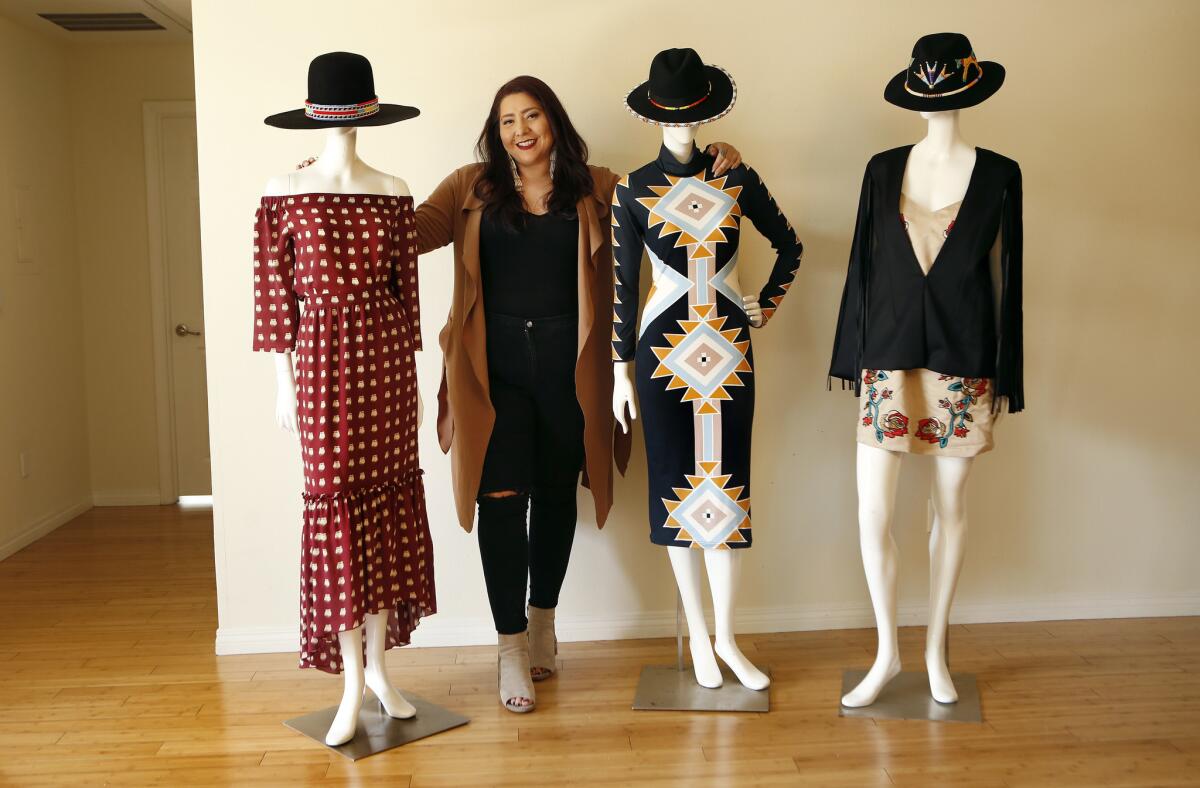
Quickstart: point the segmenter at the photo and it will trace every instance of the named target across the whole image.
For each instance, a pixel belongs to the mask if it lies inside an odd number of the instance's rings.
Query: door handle
[[[200,336],[202,332],[190,330],[185,323],[180,323],[175,326],[174,331],[175,335],[182,337],[189,336]]]

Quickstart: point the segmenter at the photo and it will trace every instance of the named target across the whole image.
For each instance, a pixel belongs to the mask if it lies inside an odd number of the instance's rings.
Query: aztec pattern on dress
[[[621,179],[615,191],[612,216],[615,275],[613,350],[615,360],[636,360],[636,375],[649,467],[651,541],[657,544],[712,549],[743,548],[751,545],[750,488],[750,442],[754,400],[752,348],[737,276],[738,248],[743,214],[771,241],[778,254],[770,278],[760,297],[765,321],[771,317],[793,282],[803,249],[793,230],[757,174],[743,165],[718,178],[711,173],[712,158],[695,151],[689,165],[680,165],[664,147],[658,160]],[[638,324],[639,272],[643,248],[651,261],[653,282]]]
[[[421,349],[413,199],[378,195],[306,194],[263,198],[256,217],[254,268],[255,324],[253,350],[294,353],[299,427],[304,476],[301,584],[301,666],[336,673],[344,669],[337,634],[363,625],[367,614],[388,612],[387,648],[407,644],[420,618],[436,611],[432,553],[418,456],[414,351]]]

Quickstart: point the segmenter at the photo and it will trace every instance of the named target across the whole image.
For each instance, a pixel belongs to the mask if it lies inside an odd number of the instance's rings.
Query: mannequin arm
[[[757,172],[746,166],[749,177],[739,199],[744,213],[763,236],[767,238],[776,252],[776,259],[768,281],[755,300],[762,308],[760,326],[764,324],[771,318],[792,285],[799,267],[803,252],[803,246],[791,225]]]
[[[422,425],[424,412],[423,399],[418,386],[417,393],[417,425],[418,429]]]
[[[755,328],[760,328],[764,323],[764,318],[760,303],[757,295],[749,294],[742,297],[744,310],[751,326]]]
[[[298,435],[296,385],[291,352],[283,352],[275,354],[277,386],[276,417],[277,426],[292,435]]]
[[[629,433],[629,427],[637,418],[637,414],[634,393],[633,373],[632,368],[634,362],[624,361],[615,361],[614,368],[613,410],[615,419],[620,425],[624,433]],[[627,408],[629,417],[628,422],[626,420],[626,412]]]

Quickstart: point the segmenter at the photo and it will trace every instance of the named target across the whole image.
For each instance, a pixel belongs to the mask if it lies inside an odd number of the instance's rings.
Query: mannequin
[[[860,684],[842,698],[842,705],[853,708],[871,705],[901,668],[897,638],[897,548],[891,529],[902,453],[860,443],[857,447],[857,482],[859,501],[860,547],[878,629],[878,651],[873,665]],[[958,698],[947,664],[946,636],[949,614],[963,560],[966,530],[966,484],[974,457],[935,456],[931,499],[934,517],[930,538],[930,609],[925,652],[931,695],[938,703],[955,703]],[[964,199],[975,165],[978,151],[961,137],[958,110],[919,113],[927,122],[927,135],[913,147],[904,172],[902,190],[906,197],[932,211]],[[990,254],[994,282],[1001,266],[999,237]],[[992,292],[1000,294],[998,283]]]
[[[739,550],[695,550],[687,547],[667,546],[667,550],[684,608],[689,634],[689,647],[697,683],[708,688],[721,687],[723,680],[716,656],[725,662],[744,686],[758,691],[769,687],[770,679],[744,656],[735,642],[733,618],[741,555]],[[614,365],[613,412],[623,431],[628,432],[626,409],[631,421],[637,418],[634,396],[633,362],[617,361]],[[687,163],[692,156],[696,126],[663,126],[663,144],[680,163]],[[701,586],[701,563],[702,559],[707,570],[716,626],[715,655],[704,614]],[[757,295],[742,295],[742,302],[751,326],[759,327],[765,322]],[[727,280],[731,287],[740,293],[736,273]]]
[[[342,655],[362,654],[364,633],[366,640],[366,667],[357,658],[344,660],[344,689],[337,713],[325,738],[326,744],[336,747],[354,738],[358,714],[363,704],[364,688],[371,688],[388,716],[405,720],[416,715],[416,710],[395,688],[387,674],[385,656],[387,612],[366,615],[365,626],[338,633],[338,639]],[[348,194],[409,195],[408,187],[402,179],[374,169],[361,160],[356,153],[356,127],[337,127],[326,130],[326,145],[317,161],[298,172],[276,176],[269,180],[264,193],[269,196],[283,196],[318,192]],[[276,420],[279,427],[293,436],[298,436],[296,383],[292,353],[278,353],[275,358],[277,383]],[[418,391],[418,426],[423,414]]]

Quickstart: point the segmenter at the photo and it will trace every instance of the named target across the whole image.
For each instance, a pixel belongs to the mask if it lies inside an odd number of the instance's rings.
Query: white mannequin
[[[326,736],[325,742],[332,747],[344,744],[354,737],[358,715],[363,702],[364,686],[372,690],[389,716],[403,720],[415,716],[416,710],[393,686],[387,674],[385,660],[387,613],[367,614],[364,627],[338,633],[338,638],[344,664],[344,692],[339,708]],[[265,195],[278,196],[316,192],[405,196],[410,194],[406,183],[401,179],[370,167],[356,155],[356,128],[336,127],[326,131],[326,145],[319,158],[311,165],[299,171],[273,177],[266,186]],[[290,434],[297,435],[297,402],[295,377],[291,352],[276,354],[277,395],[276,418],[278,426]],[[362,652],[364,628],[366,632],[367,657],[365,670],[358,656]],[[418,427],[423,416],[421,400],[418,392]]]
[[[722,685],[723,679],[714,654],[703,610],[700,565],[702,552],[713,600],[716,629],[715,652],[730,668],[744,686],[758,691],[769,687],[770,679],[750,662],[739,649],[734,638],[733,613],[741,558],[739,550],[702,550],[672,546],[667,548],[686,616],[693,667],[697,682],[703,687],[714,688]],[[629,428],[625,415],[627,408],[630,422],[637,418],[634,396],[633,362],[614,362],[613,412],[625,433]],[[663,143],[682,164],[692,157],[696,127],[663,127]],[[764,321],[756,295],[743,295],[743,305],[752,326],[759,327]],[[736,273],[727,280],[729,285],[741,292]]]
[[[861,443],[857,444],[857,482],[859,501],[860,547],[878,629],[878,650],[874,665],[858,686],[841,698],[845,707],[871,706],[887,683],[901,671],[897,634],[897,547],[890,531],[902,454]],[[946,662],[946,634],[950,609],[963,560],[966,530],[966,483],[974,458],[934,457],[934,478],[931,494],[934,518],[930,539],[930,614],[927,630],[925,658],[932,698],[941,703],[954,703],[959,699]],[[911,149],[901,188],[908,199],[934,211],[964,198],[976,160],[976,149],[962,138],[959,127],[959,110],[920,114],[928,122],[928,134]],[[992,249],[993,271],[998,270],[999,242]]]

